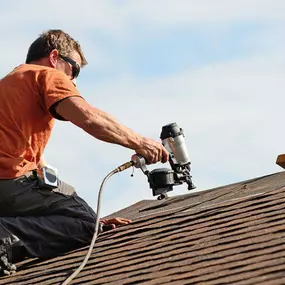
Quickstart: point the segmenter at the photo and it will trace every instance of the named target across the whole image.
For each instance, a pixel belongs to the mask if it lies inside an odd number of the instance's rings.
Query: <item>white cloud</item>
[[[30,25],[39,27],[54,28],[57,26],[61,26],[75,32],[83,29],[91,30],[95,29],[116,35],[122,36],[129,30],[133,28],[131,24],[138,23],[142,23],[145,29],[148,26],[152,29],[164,26],[180,24],[186,25],[193,24],[222,24],[240,21],[285,21],[285,2],[281,0],[243,0],[237,1],[231,0],[227,1],[223,0],[153,0],[120,1],[102,0],[81,0],[80,4],[74,0],[67,2],[63,0],[44,0],[40,1],[34,0],[27,2],[20,0],[15,0],[12,2],[2,2],[0,22],[2,27],[17,28],[21,31],[24,27],[19,26],[19,23],[25,23],[26,27]]]
[[[147,0],[141,0],[137,1],[128,1],[129,6],[127,6],[132,12],[136,11],[134,16],[137,18],[142,19],[166,25],[181,24],[185,25],[190,24],[213,24],[228,22],[243,21],[247,20],[254,21],[256,20],[261,21],[273,21],[284,20],[285,16],[283,12],[285,9],[285,2],[281,0],[270,1],[266,0],[242,0],[238,1],[230,0],[227,1],[223,0],[201,0],[197,1],[193,0],[159,0],[155,1]]]

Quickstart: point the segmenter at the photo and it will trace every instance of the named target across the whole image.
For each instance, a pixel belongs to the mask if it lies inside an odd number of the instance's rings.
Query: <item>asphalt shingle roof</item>
[[[124,217],[133,219],[132,224],[101,234],[98,238],[89,261],[77,278],[73,280],[71,284],[169,284],[200,284],[253,284],[266,285],[285,284],[285,172],[274,174],[206,191],[179,196],[160,201],[154,200],[142,201],[111,215]],[[86,247],[52,259],[44,261],[28,259],[18,264],[18,272],[12,276],[0,278],[0,284],[19,284],[23,285],[34,284],[60,284],[74,270],[79,266],[87,251]]]

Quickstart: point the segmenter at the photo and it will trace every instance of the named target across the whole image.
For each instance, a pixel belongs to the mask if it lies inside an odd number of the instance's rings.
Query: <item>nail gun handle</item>
[[[141,169],[144,174],[147,174],[149,172],[146,167],[146,161],[144,157],[140,155],[136,154],[134,154],[133,156],[132,154],[131,161],[133,161],[134,165],[134,167],[139,168]]]

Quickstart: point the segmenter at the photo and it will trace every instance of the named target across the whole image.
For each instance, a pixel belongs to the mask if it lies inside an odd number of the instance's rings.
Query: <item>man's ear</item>
[[[59,54],[57,49],[54,49],[50,52],[49,57],[49,62],[51,67],[55,68],[57,64],[59,58]]]

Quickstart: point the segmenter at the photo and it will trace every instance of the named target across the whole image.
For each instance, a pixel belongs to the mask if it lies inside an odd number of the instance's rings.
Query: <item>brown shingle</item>
[[[163,201],[142,201],[118,212],[111,216],[120,216],[133,219],[132,224],[100,235],[95,245],[90,259],[85,267],[72,284],[201,284],[261,284],[266,285],[285,284],[285,187],[285,172],[275,174],[202,192],[173,197]],[[0,284],[19,284],[23,285],[32,284],[59,284],[74,270],[78,267],[86,253],[87,247],[47,261],[31,260],[26,260],[18,264],[19,270],[14,276],[0,278]]]

